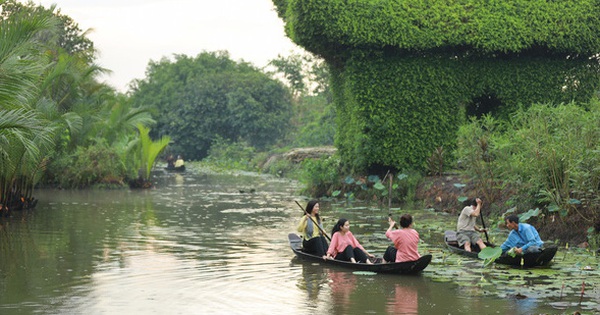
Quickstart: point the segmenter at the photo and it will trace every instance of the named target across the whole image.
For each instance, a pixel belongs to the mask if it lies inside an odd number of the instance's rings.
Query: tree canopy
[[[174,61],[164,58],[157,62],[150,62],[147,68],[146,78],[134,82],[132,96],[133,104],[149,106],[154,110],[157,123],[154,133],[160,135],[169,135],[173,141],[169,150],[183,155],[187,159],[202,159],[206,156],[213,141],[219,137],[235,141],[242,140],[255,147],[262,148],[272,144],[285,134],[291,112],[291,96],[289,90],[281,82],[271,78],[250,64],[231,60],[227,52],[204,52],[194,57],[175,55]]]
[[[481,53],[513,53],[539,49],[554,53],[591,55],[600,51],[600,2],[596,0],[568,1],[526,0],[511,1],[450,0],[274,0],[279,14],[286,22],[286,31],[295,42],[318,54],[332,56],[339,55],[339,46],[358,48],[362,47],[381,48],[389,46],[412,51],[437,51],[450,49],[459,50],[472,50]]]
[[[30,201],[33,187],[40,182],[65,187],[84,187],[101,183],[114,183],[121,186],[128,176],[136,177],[142,162],[140,156],[131,153],[138,147],[141,152],[141,146],[134,146],[138,137],[138,124],[149,125],[153,123],[149,112],[142,107],[134,108],[124,95],[119,95],[110,87],[96,80],[97,75],[106,70],[93,63],[96,55],[92,42],[71,18],[62,14],[54,5],[47,8],[32,2],[22,3],[14,0],[0,1],[0,203],[12,209],[28,206],[20,200]]]
[[[331,67],[332,85],[337,117],[336,143],[344,165],[358,171],[385,171],[390,169],[425,168],[426,160],[437,147],[455,148],[457,127],[470,115],[480,116],[487,113],[504,116],[521,105],[528,106],[536,102],[551,103],[589,100],[599,88],[599,65],[596,53],[600,51],[600,0],[568,1],[523,0],[517,1],[492,1],[470,0],[453,1],[395,0],[273,0],[279,14],[284,21],[287,34],[294,42],[325,59]]]

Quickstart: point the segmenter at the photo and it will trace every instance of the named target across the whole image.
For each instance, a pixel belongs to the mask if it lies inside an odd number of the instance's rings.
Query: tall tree
[[[291,126],[295,131],[289,133],[285,143],[298,147],[333,145],[335,134],[335,115],[330,86],[330,75],[328,67],[324,60],[309,53],[293,54],[287,57],[279,55],[276,59],[271,60],[269,64],[270,73],[276,78],[283,80],[291,88],[293,95],[293,115],[291,121]]]
[[[286,132],[290,114],[290,92],[284,85],[248,63],[231,61],[227,52],[204,52],[194,57],[176,55],[173,61],[164,58],[158,62],[152,62],[148,65],[146,78],[134,83],[132,98],[134,106],[147,105],[153,108],[157,122],[153,132],[157,135],[170,135],[173,141],[172,150],[184,155],[188,159],[201,159],[205,157],[213,141],[217,136],[234,141],[243,140],[256,147],[265,147],[276,142]]]

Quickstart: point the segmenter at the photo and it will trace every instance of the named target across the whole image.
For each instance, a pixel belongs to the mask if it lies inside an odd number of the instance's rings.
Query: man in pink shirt
[[[389,221],[389,227],[385,235],[394,243],[394,247],[388,247],[383,258],[385,262],[398,262],[415,261],[419,259],[420,255],[418,252],[419,235],[417,231],[412,228],[413,219],[411,215],[405,214],[400,217],[400,226],[403,228],[396,230],[392,230],[396,223],[390,216]]]

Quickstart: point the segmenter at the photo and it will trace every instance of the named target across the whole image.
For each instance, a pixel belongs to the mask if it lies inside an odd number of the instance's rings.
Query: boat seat
[[[450,245],[457,246],[458,248],[458,242],[456,236],[456,232],[454,231],[446,231],[445,234],[445,242],[449,244]]]

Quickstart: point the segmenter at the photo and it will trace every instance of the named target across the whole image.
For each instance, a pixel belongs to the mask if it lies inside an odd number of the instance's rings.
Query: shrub
[[[473,119],[470,124],[460,127],[457,154],[482,191],[499,193],[505,182],[516,186],[522,194],[530,194],[542,209],[540,215],[563,218],[569,215],[574,215],[587,222],[594,222],[598,215],[596,210],[600,208],[600,201],[598,197],[600,170],[600,144],[598,140],[600,136],[600,106],[598,101],[593,101],[589,104],[581,106],[569,104],[559,106],[536,104],[527,109],[520,109],[514,112],[509,121],[503,122],[487,116],[479,120]]]
[[[302,171],[301,178],[306,185],[305,193],[309,195],[318,197],[322,196],[331,195],[332,190],[335,187],[340,185],[340,161],[339,156],[335,155],[330,157],[318,159],[306,159],[301,163]]]
[[[124,186],[124,182],[127,176],[127,170],[118,153],[115,149],[110,147],[104,141],[100,141],[95,144],[88,147],[78,147],[72,155],[68,156],[64,156],[52,162],[48,168],[51,175],[48,179],[51,184],[57,185],[63,188],[85,188],[97,185],[105,186]]]
[[[208,156],[204,161],[214,166],[225,169],[230,169],[252,171],[258,170],[257,165],[252,161],[256,154],[256,149],[243,141],[234,142],[217,136],[213,141],[209,151]]]

